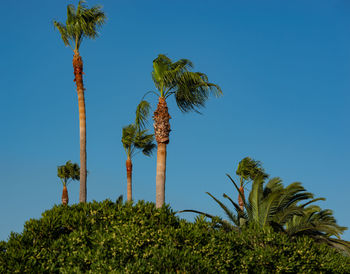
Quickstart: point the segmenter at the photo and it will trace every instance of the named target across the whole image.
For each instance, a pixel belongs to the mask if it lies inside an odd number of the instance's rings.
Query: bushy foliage
[[[38,220],[32,219],[26,222],[22,234],[12,233],[7,242],[0,242],[0,273],[82,273],[129,272],[151,273],[179,272],[212,273],[222,272],[241,273],[255,272],[262,273],[278,272],[303,273],[350,273],[350,258],[343,256],[325,245],[315,244],[309,237],[301,237],[290,239],[287,235],[274,232],[267,228],[263,230],[251,227],[241,232],[227,232],[217,228],[215,222],[208,222],[201,216],[193,223],[179,219],[168,206],[157,210],[154,204],[142,201],[134,205],[130,203],[114,202],[107,200],[102,202],[83,203],[70,206],[56,206],[42,214],[42,218]]]

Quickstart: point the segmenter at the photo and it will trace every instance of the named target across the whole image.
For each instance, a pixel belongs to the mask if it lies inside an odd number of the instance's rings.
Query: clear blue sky
[[[100,31],[100,37],[96,41],[85,40],[81,46],[85,75],[87,119],[88,201],[110,199],[114,201],[121,194],[126,195],[125,153],[121,143],[121,128],[133,121],[135,107],[145,92],[155,89],[151,78],[152,60],[161,52],[173,59],[186,58],[193,61],[196,70],[206,73],[211,81],[221,86],[225,96],[219,99],[211,98],[202,114],[181,114],[171,97],[169,103],[172,131],[168,148],[166,200],[174,210],[195,209],[214,214],[222,214],[218,206],[205,192],[209,191],[219,198],[224,192],[234,197],[238,196],[224,173],[233,175],[240,160],[247,156],[260,160],[268,174],[282,178],[286,185],[298,180],[312,193],[327,200],[318,204],[324,208],[332,209],[339,224],[350,228],[349,198],[350,192],[349,166],[350,114],[350,1],[206,1],[126,1],[90,1],[89,6],[101,3],[108,17],[107,23]],[[16,0],[2,2],[0,82],[1,95],[0,176],[1,188],[0,211],[0,240],[6,240],[10,231],[21,232],[25,221],[31,218],[39,218],[42,212],[61,202],[62,186],[57,176],[57,166],[68,160],[79,163],[79,147],[78,110],[72,65],[72,51],[64,45],[52,24],[53,20],[66,21],[66,4],[78,1],[47,0],[33,1]],[[140,154],[134,158],[134,200],[155,201],[155,187],[156,157],[148,158]],[[68,187],[71,204],[78,202],[79,182],[73,182]],[[350,240],[350,232],[345,232],[344,239]],[[155,108],[156,97],[149,97]]]

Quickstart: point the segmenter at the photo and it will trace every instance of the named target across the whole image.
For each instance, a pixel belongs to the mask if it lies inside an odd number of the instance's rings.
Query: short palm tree
[[[186,59],[182,59],[178,61],[174,62],[165,55],[160,54],[153,62],[153,66],[152,77],[157,89],[156,93],[159,98],[157,108],[154,113],[154,124],[155,138],[157,142],[157,160],[156,183],[156,208],[162,207],[165,201],[165,188],[166,166],[166,147],[169,142],[170,125],[169,121],[171,117],[169,114],[166,100],[169,96],[174,95],[177,105],[182,112],[194,111],[198,113],[198,109],[205,106],[205,103],[211,93],[218,97],[223,93],[218,85],[208,82],[208,78],[204,73],[198,72],[191,72],[190,70],[193,66],[192,62]]]
[[[244,190],[245,185],[251,181],[255,180],[256,178],[260,177],[263,179],[268,178],[268,175],[267,175],[262,167],[260,162],[253,159],[249,157],[246,157],[240,161],[238,167],[236,171],[236,173],[239,177],[240,181],[240,186],[239,190],[243,197],[245,197]],[[244,207],[243,201],[240,194],[239,196],[238,194],[238,202],[241,209],[242,211]]]
[[[281,179],[277,177],[270,179],[264,188],[263,173],[260,177],[256,177],[252,183],[252,188],[249,194],[248,200],[246,200],[238,186],[231,176],[227,174],[228,177],[234,185],[240,196],[244,206],[242,210],[240,205],[233,201],[233,199],[224,193],[223,197],[229,200],[229,201],[233,206],[234,210],[229,209],[227,206],[209,192],[207,193],[212,199],[218,203],[225,213],[232,225],[241,228],[249,224],[253,224],[262,228],[269,226],[271,226],[278,230],[282,230],[286,222],[296,215],[303,215],[303,208],[297,205],[298,202],[313,198],[313,194],[306,192],[300,183],[293,183],[285,188],[283,186]],[[216,217],[203,212],[190,210],[184,210],[180,212],[193,212],[204,215],[211,218]],[[224,227],[228,227],[226,223]],[[311,202],[318,200],[320,199],[316,199]],[[220,222],[223,223],[222,219]]]
[[[71,163],[71,161],[67,161],[65,165],[58,166],[57,169],[57,176],[60,178],[63,185],[62,199],[62,203],[63,205],[67,205],[69,201],[67,186],[69,182],[80,179],[80,170],[79,165],[75,163]]]
[[[127,126],[123,127],[122,134],[122,140],[121,140],[127,156],[126,164],[127,176],[127,200],[132,202],[132,158],[138,149],[140,152],[141,150],[144,155],[149,156],[151,155],[155,147],[153,134],[147,134],[148,129],[144,129],[145,124],[147,120],[149,114],[150,106],[147,101],[141,101],[137,108],[136,112],[136,116],[135,123]]]
[[[248,199],[245,199],[244,194],[241,189],[228,173],[228,177],[238,192],[243,205],[243,209],[227,195],[223,194],[224,198],[228,199],[233,206],[233,211],[218,199],[208,192],[207,193],[224,211],[230,222],[204,212],[193,210],[184,210],[179,212],[192,212],[206,216],[214,220],[226,230],[238,230],[250,224],[262,228],[271,227],[276,230],[287,233],[290,237],[305,235],[309,236],[320,242],[324,242],[331,246],[336,248],[349,255],[350,255],[350,243],[340,239],[340,236],[347,228],[338,225],[330,209],[323,210],[318,206],[312,204],[325,198],[314,198],[314,195],[306,190],[299,182],[296,182],[284,187],[280,178],[276,177],[271,179],[265,184],[264,179],[268,178],[264,172],[254,173],[254,165],[246,165],[248,174],[257,174],[257,176],[253,176],[252,187]],[[250,173],[249,166],[253,169]],[[336,235],[337,239],[331,237]]]
[[[95,39],[98,35],[97,28],[101,26],[105,21],[106,18],[100,6],[96,6],[89,8],[85,5],[85,1],[79,1],[77,8],[70,4],[67,7],[67,19],[65,25],[54,20],[54,25],[58,30],[65,45],[70,47],[74,51],[73,62],[74,74],[78,97],[79,111],[80,143],[80,163],[81,167],[80,174],[80,185],[79,202],[86,202],[87,196],[86,178],[87,176],[86,149],[86,116],[83,77],[83,62],[79,52],[81,44],[84,38]]]
[[[291,219],[294,216],[303,215],[303,208],[298,203],[307,200],[314,203],[317,199],[310,201],[308,200],[313,198],[313,194],[306,191],[299,182],[296,182],[284,187],[280,178],[277,177],[270,179],[264,187],[265,182],[262,177],[258,177],[253,180],[252,187],[247,201],[243,196],[243,201],[246,212],[246,221],[249,223],[253,223],[261,227],[272,226],[277,229],[282,230],[287,221]],[[238,191],[240,190],[237,185],[231,177],[227,175]],[[225,193],[224,197],[229,198]]]

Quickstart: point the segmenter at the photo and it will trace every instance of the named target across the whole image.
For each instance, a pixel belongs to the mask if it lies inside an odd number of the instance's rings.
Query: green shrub
[[[137,272],[153,273],[176,272],[212,273],[216,272],[247,273],[255,272],[262,273],[331,273],[350,273],[350,258],[343,256],[327,246],[314,243],[312,239],[305,237],[290,239],[285,235],[273,232],[267,229],[263,230],[248,228],[241,232],[228,232],[215,228],[216,224],[199,218],[193,223],[179,219],[168,206],[157,210],[154,204],[141,201],[134,205],[130,203],[112,202],[107,200],[100,203],[96,202],[67,206],[56,206],[42,214],[42,219],[26,221],[22,234],[12,233],[7,242],[0,242],[0,273],[74,273]]]

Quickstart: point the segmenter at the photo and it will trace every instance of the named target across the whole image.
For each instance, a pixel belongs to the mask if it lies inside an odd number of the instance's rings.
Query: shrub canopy
[[[311,273],[350,273],[350,259],[325,245],[317,244],[310,238],[302,236],[291,240],[287,235],[274,232],[269,229],[262,230],[251,227],[239,232],[228,232],[216,227],[216,223],[207,221],[201,216],[193,223],[178,218],[168,206],[157,209],[153,203],[140,201],[136,204],[124,203],[119,199],[115,204],[109,200],[69,206],[56,206],[44,212],[39,220],[32,219],[26,222],[22,234],[12,233],[7,242],[0,242],[0,273],[50,273],[55,272],[72,273],[83,272],[102,273],[114,271],[163,273],[168,272],[227,272],[236,273],[259,272],[265,273],[276,272]]]

